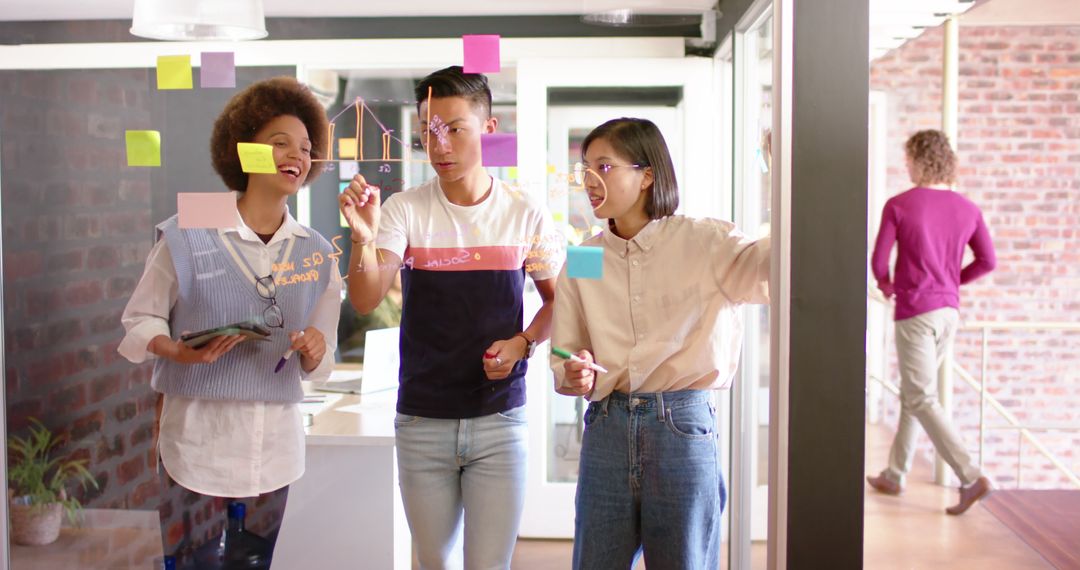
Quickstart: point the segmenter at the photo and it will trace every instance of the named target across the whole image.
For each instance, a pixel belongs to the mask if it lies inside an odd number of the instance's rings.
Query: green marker
[[[587,361],[578,356],[571,353],[563,349],[552,346],[552,353],[561,358],[581,363],[586,363],[588,368],[601,373],[608,373],[608,370],[596,363],[587,363]]]

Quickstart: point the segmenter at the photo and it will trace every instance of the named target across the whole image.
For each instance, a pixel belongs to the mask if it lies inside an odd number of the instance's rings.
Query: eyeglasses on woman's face
[[[631,164],[626,164],[600,163],[593,165],[583,162],[579,162],[574,165],[573,172],[574,182],[579,185],[584,185],[586,178],[590,174],[598,177],[604,177],[615,168],[632,168],[636,169],[645,168],[647,165]]]

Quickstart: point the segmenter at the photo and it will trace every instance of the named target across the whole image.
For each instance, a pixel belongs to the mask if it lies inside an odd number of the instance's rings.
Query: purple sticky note
[[[500,47],[500,35],[463,35],[464,55],[464,73],[497,73],[501,70]]]
[[[202,192],[198,193],[177,193],[178,225],[181,229],[203,228],[231,228],[237,225],[238,213],[236,203],[236,197],[230,192]]]
[[[200,70],[200,88],[234,88],[236,84],[234,56],[234,52],[202,52]]]
[[[508,167],[517,165],[517,141],[516,134],[497,133],[493,134],[481,134],[482,165],[493,167]]]

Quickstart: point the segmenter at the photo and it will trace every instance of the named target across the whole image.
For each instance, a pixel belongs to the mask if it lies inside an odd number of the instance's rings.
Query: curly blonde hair
[[[950,144],[947,136],[941,130],[922,130],[911,136],[905,144],[905,151],[915,167],[912,173],[914,178],[913,182],[919,185],[943,184],[952,184],[956,181],[957,158]]]

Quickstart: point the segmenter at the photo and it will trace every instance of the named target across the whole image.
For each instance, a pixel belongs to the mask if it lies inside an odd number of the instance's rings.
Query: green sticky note
[[[128,166],[138,166],[161,167],[161,156],[160,147],[161,143],[160,132],[149,130],[127,130],[125,133],[126,149]]]
[[[603,248],[591,246],[569,246],[567,249],[567,274],[569,278],[594,279],[601,279],[603,272]]]
[[[348,228],[350,227],[346,219],[339,209],[339,219],[340,227],[344,228]],[[339,195],[343,193],[350,185],[351,181],[345,181],[339,183]]]
[[[273,155],[273,147],[267,144],[251,143],[237,143],[237,149],[243,172],[248,173],[257,173],[272,174],[277,173],[277,167]]]
[[[159,56],[157,60],[157,82],[159,90],[189,90],[193,88],[192,68],[190,55],[181,55],[179,56]]]

